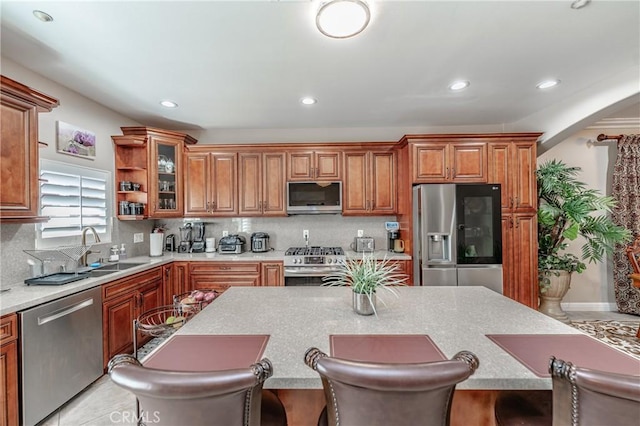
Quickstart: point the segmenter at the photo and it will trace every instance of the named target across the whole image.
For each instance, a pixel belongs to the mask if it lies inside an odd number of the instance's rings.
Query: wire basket
[[[167,337],[181,327],[194,315],[194,311],[185,311],[174,305],[167,305],[151,309],[138,317],[134,322],[134,327],[143,334],[154,337]]]
[[[215,299],[220,296],[221,292],[213,289],[199,289],[187,292],[176,295],[174,295],[173,299],[175,308],[185,311],[192,312],[196,313],[200,311]],[[197,292],[201,292],[205,295],[213,293],[214,295],[211,300],[207,300],[203,299],[198,301],[193,297]]]

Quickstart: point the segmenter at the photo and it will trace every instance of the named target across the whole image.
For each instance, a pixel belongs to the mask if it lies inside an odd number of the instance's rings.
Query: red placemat
[[[330,351],[332,356],[339,358],[365,362],[394,363],[420,363],[446,360],[445,356],[427,335],[330,335]]]
[[[531,334],[527,335],[485,335],[528,368],[539,377],[551,377],[548,372],[549,358],[553,356],[581,367],[616,373],[631,375],[640,375],[640,360],[615,349],[589,336],[576,334],[560,335]]]
[[[150,355],[144,360],[143,365],[150,368],[179,371],[214,371],[248,367],[261,359],[270,336],[266,335],[174,335],[161,347]]]

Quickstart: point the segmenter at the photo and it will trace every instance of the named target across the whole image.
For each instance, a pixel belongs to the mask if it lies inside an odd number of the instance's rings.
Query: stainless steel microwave
[[[287,182],[287,214],[342,214],[342,182],[337,181],[333,182]]]

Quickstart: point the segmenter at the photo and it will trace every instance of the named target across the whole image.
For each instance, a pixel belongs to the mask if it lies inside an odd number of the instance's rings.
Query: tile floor
[[[104,375],[72,400],[42,422],[39,426],[97,426],[130,425],[135,424],[135,398],[111,383],[107,375]],[[574,320],[595,320],[602,319],[638,321],[638,316],[613,312],[591,311],[570,311],[566,313]]]

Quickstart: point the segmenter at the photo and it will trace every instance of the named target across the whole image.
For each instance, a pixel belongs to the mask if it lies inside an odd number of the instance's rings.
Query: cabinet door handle
[[[514,200],[513,197],[510,197],[510,208],[512,208],[514,204]]]
[[[518,207],[519,205],[519,197],[516,196],[515,199],[515,206]]]
[[[212,202],[211,203],[211,210],[212,212],[215,211],[216,207],[216,202],[214,201]]]
[[[208,212],[210,209],[210,202],[207,202],[206,205],[206,211]]]
[[[513,219],[511,216],[509,219],[510,227],[513,228],[514,226]]]
[[[519,228],[519,218],[515,220],[515,225],[516,223],[515,227],[518,228]]]
[[[445,173],[445,179],[448,179],[449,177],[449,169],[447,166]]]
[[[454,179],[455,175],[455,168],[452,168],[451,174],[451,178]]]

